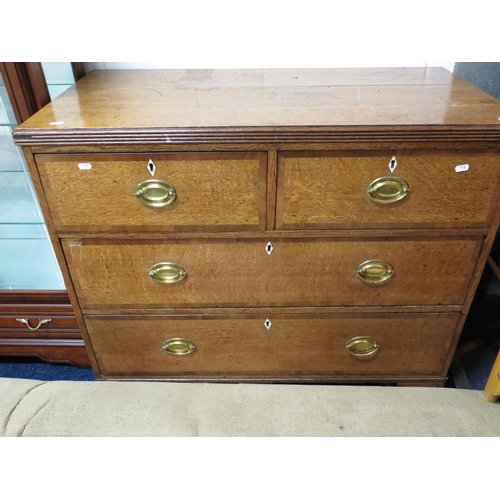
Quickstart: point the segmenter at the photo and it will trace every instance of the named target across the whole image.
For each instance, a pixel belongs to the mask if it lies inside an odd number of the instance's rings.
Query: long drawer
[[[321,240],[308,239],[296,240],[214,240],[189,241],[152,241],[90,240],[64,241],[63,246],[72,279],[83,309],[116,308],[147,308],[154,309],[176,306],[198,307],[239,306],[261,307],[270,306],[367,305],[409,305],[462,304],[481,244],[477,239],[363,241]]]
[[[287,315],[267,315],[263,313],[247,316],[109,316],[87,316],[85,320],[101,373],[105,376],[185,377],[206,376],[220,377],[255,376],[264,377],[341,376],[440,376],[449,350],[459,315],[455,313],[445,314],[399,314],[323,316]]]
[[[61,232],[111,233],[116,232],[137,233],[141,232],[257,230],[265,228],[266,212],[266,179],[267,157],[266,153],[203,153],[153,154],[56,155],[36,155],[37,165],[56,228]]]
[[[282,152],[279,157],[276,227],[280,229],[375,228],[487,227],[492,221],[499,189],[500,163],[497,153],[453,152],[426,153],[398,151],[384,153],[334,152]]]

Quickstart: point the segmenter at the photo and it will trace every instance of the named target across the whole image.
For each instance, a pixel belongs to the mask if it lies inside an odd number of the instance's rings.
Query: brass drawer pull
[[[360,336],[351,339],[347,341],[346,346],[347,351],[351,354],[358,357],[365,357],[370,356],[376,353],[380,348],[379,342],[375,339],[370,337]]]
[[[148,274],[156,282],[162,284],[174,284],[180,282],[186,278],[187,274],[184,268],[175,263],[165,262],[163,263],[158,263],[151,267]]]
[[[140,202],[149,207],[158,208],[167,206],[173,203],[176,198],[176,191],[172,185],[166,181],[150,179],[142,182],[137,185],[134,193]]]
[[[389,280],[394,274],[394,267],[388,262],[380,260],[369,260],[359,264],[357,271],[357,276],[363,281],[370,284],[378,284]]]
[[[405,198],[410,193],[410,188],[407,182],[403,179],[399,177],[393,177],[389,176],[376,179],[372,181],[367,190],[367,193],[369,197],[373,202],[381,204],[391,204],[399,201]]]
[[[39,322],[37,326],[35,327],[31,327],[28,319],[17,319],[15,320],[27,326],[29,330],[34,331],[38,330],[42,325],[46,324],[51,322],[51,319],[45,319],[39,320]]]
[[[162,347],[168,354],[175,356],[182,356],[190,354],[195,351],[196,345],[191,341],[187,339],[181,338],[173,338],[167,340]]]

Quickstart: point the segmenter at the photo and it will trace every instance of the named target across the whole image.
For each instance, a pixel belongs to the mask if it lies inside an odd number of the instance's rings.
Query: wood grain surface
[[[437,227],[487,227],[491,222],[499,194],[500,160],[496,153],[463,152],[457,153],[401,152],[390,149],[385,155],[347,152],[343,154],[322,152],[281,153],[279,157],[277,215],[277,229],[373,228],[394,227],[400,228]],[[404,179],[410,187],[410,192],[404,199],[389,205],[377,204],[367,196],[367,190],[372,181],[382,177],[398,177]],[[388,168],[393,157],[398,164],[392,174]],[[456,172],[456,166],[468,165],[467,170]]]
[[[458,318],[457,314],[386,315],[332,316],[268,315],[264,312],[250,316],[189,316],[181,317],[87,316],[85,320],[102,373],[106,376],[191,376],[211,374],[224,378],[241,375],[255,375],[271,377],[287,375],[331,375],[438,376],[446,356]],[[347,352],[345,346],[347,340],[359,336],[371,336],[380,343],[380,350],[368,358],[357,358]],[[161,348],[165,341],[171,338],[187,338],[196,344],[196,350],[187,356],[171,356]],[[272,323],[268,331],[264,324],[267,318]]]
[[[37,155],[36,160],[55,226],[60,231],[114,232],[171,231],[201,230],[208,231],[266,229],[267,154],[263,153],[205,153],[201,154],[97,155]],[[143,205],[134,195],[136,186],[143,181],[152,179],[168,181],[175,189],[178,197],[170,206],[159,208],[153,208]],[[156,169],[153,177],[148,169],[149,159],[154,162]],[[89,164],[91,169],[79,169],[80,164]]]
[[[120,309],[183,306],[199,307],[250,306],[292,306],[429,305],[462,304],[481,244],[478,240],[358,241],[298,240],[270,241],[275,248],[270,256],[266,253],[267,240],[238,242],[230,241],[183,241],[168,243],[141,241],[63,241],[63,247],[71,275],[82,308],[116,307]],[[362,282],[356,274],[359,264],[371,259],[383,259],[393,264],[395,275],[385,283],[373,285]],[[172,261],[187,271],[187,279],[174,285],[165,285],[154,282],[148,274],[153,264]]]
[[[402,132],[405,138],[421,135],[431,139],[454,132],[466,137],[468,128],[485,137],[492,133],[498,138],[500,131],[500,104],[485,93],[440,68],[370,69],[364,69],[262,70],[156,70],[94,71],[84,77],[65,93],[19,127],[14,134],[17,144],[85,143],[91,140],[104,143],[171,142],[222,142],[289,141],[331,139],[343,128],[353,136],[357,129],[378,135],[372,127],[388,127],[384,134]]]

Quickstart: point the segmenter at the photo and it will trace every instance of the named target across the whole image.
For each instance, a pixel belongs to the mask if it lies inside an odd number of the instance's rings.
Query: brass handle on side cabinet
[[[381,204],[390,204],[395,203],[403,199],[409,194],[410,188],[407,182],[403,179],[399,177],[382,177],[371,182],[367,190],[367,193],[369,197],[373,202]]]
[[[380,260],[368,260],[359,265],[357,271],[357,276],[363,281],[370,284],[378,284],[386,281],[394,275],[394,267],[388,262]]]
[[[29,330],[34,331],[38,330],[42,325],[46,324],[51,322],[51,319],[45,319],[39,320],[39,322],[37,326],[35,327],[31,327],[28,319],[17,319],[15,320],[27,326]]]
[[[175,263],[165,262],[163,263],[158,263],[151,267],[148,274],[156,282],[162,284],[174,284],[180,282],[186,278],[187,274],[184,268]]]
[[[366,337],[360,336],[351,339],[347,341],[346,346],[347,351],[351,354],[358,357],[366,357],[375,354],[380,348],[379,342],[375,339],[370,337]]]
[[[140,202],[149,207],[155,208],[159,208],[167,206],[173,203],[176,198],[176,191],[172,185],[166,181],[150,179],[139,183],[136,187],[134,193]]]
[[[190,354],[195,351],[196,345],[191,341],[187,339],[181,338],[173,338],[167,340],[162,347],[168,354],[175,356],[182,356]]]

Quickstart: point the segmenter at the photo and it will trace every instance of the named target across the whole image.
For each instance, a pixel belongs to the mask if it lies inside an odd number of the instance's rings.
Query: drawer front
[[[302,153],[285,152],[279,156],[276,227],[280,229],[372,228],[393,227],[409,228],[440,227],[487,227],[491,222],[499,190],[500,156],[493,154],[473,154],[467,153],[441,154],[394,153],[380,154],[338,153],[334,152]],[[392,174],[389,167],[394,156],[396,167]]]
[[[272,240],[273,250],[268,256],[268,240],[232,241],[182,241],[171,243],[144,241],[120,241],[110,242],[94,240],[64,241],[63,246],[71,275],[82,308],[160,308],[176,306],[196,307],[240,306],[398,305],[458,304],[463,302],[481,242],[477,240],[443,240],[397,241],[346,241]],[[156,278],[172,278],[170,283],[158,283],[152,276],[158,269],[155,264],[166,264]],[[358,276],[358,268],[364,278],[374,278],[379,283],[367,283]],[[369,261],[387,262],[387,268],[382,264],[359,266]]]
[[[281,315],[269,317],[264,313],[250,316],[201,316],[167,317],[87,316],[85,320],[101,372],[105,376],[185,377],[202,376],[228,377],[237,376],[285,377],[290,376],[441,376],[458,319],[458,314],[421,314],[318,316]],[[350,341],[354,354],[349,353],[345,345]],[[372,340],[352,340],[362,336]]]
[[[265,228],[266,210],[266,153],[152,154],[148,155],[37,155],[36,160],[55,226],[59,232],[84,232],[93,233],[116,232],[134,233],[148,231],[199,231],[256,230]],[[151,159],[154,165],[154,177],[150,171]]]
[[[24,314],[21,314],[16,316],[0,316],[0,330],[10,330],[31,332],[34,331],[42,331],[66,329],[77,329],[78,327],[75,317],[55,317],[51,315],[36,316]]]
[[[19,314],[11,315],[0,315],[0,343],[2,346],[9,345],[20,345],[24,342],[28,345],[33,345],[33,342],[44,342],[40,339],[69,339],[73,340],[76,339],[82,342],[75,316],[55,316],[49,312],[49,314],[34,315],[33,312],[27,314],[20,312]]]

